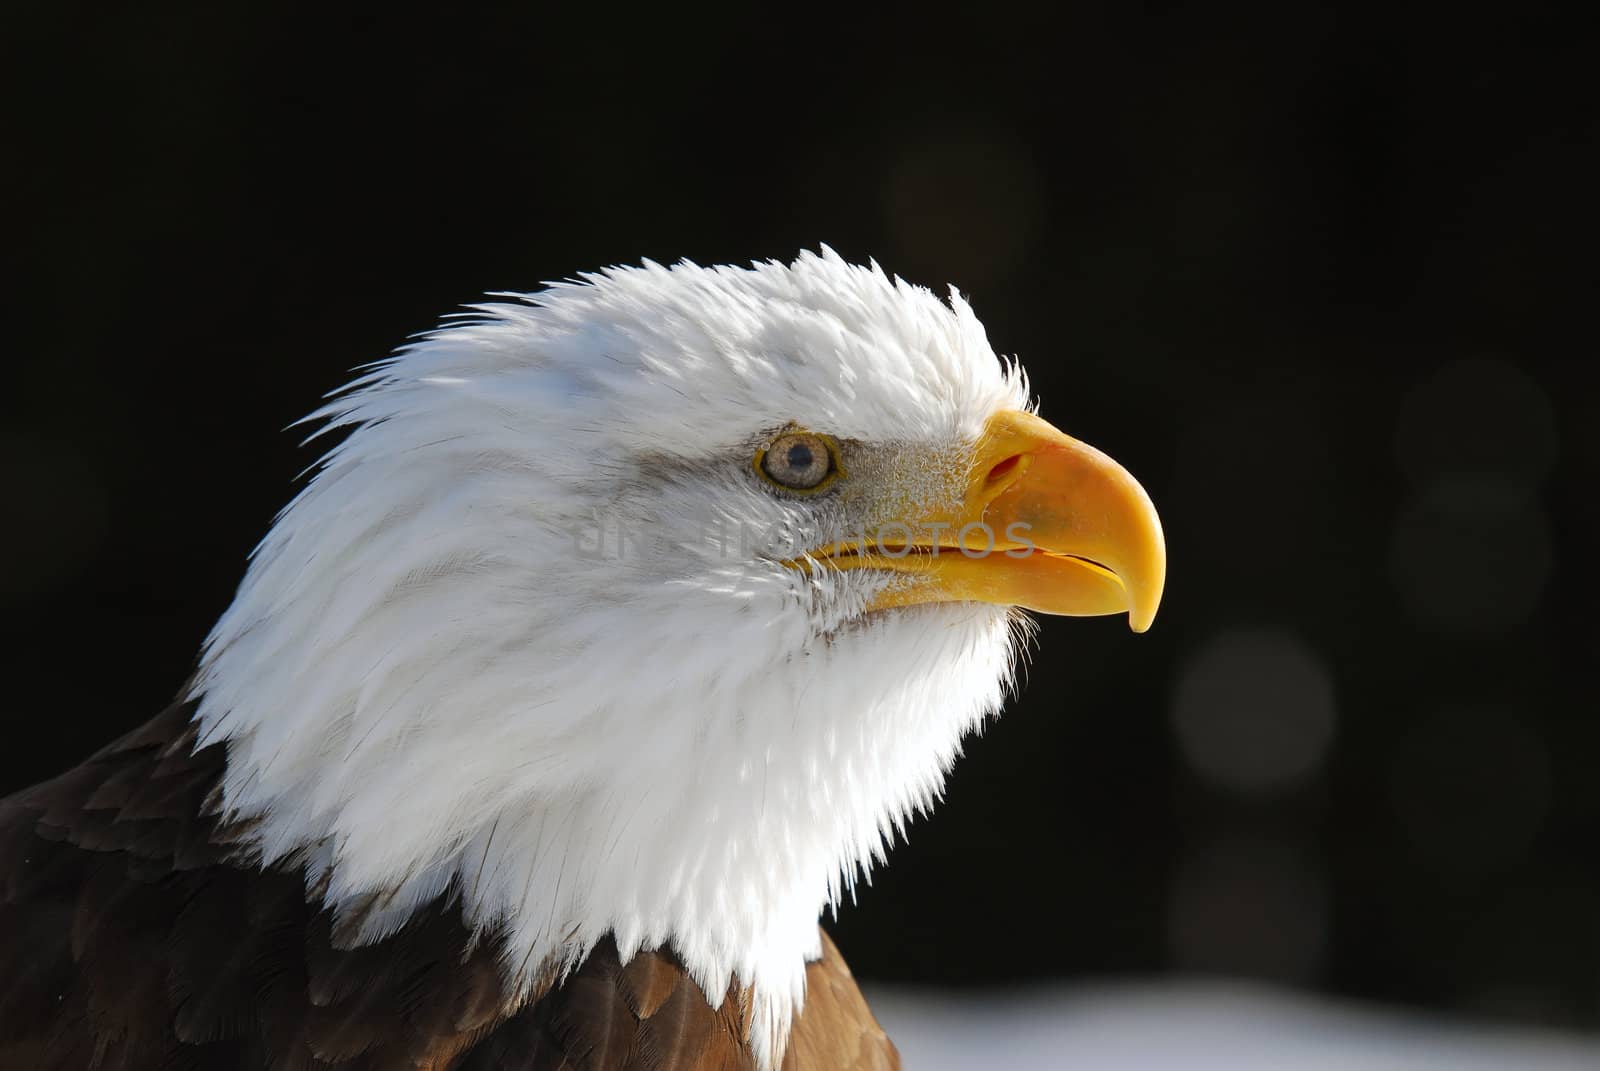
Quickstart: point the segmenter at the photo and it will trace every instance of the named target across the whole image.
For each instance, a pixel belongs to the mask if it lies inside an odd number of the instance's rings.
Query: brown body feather
[[[399,933],[368,946],[336,948],[330,913],[308,900],[301,872],[238,865],[234,831],[206,812],[226,762],[222,744],[194,751],[190,706],[179,704],[62,776],[0,802],[0,1068],[147,1071],[151,1069],[516,1069],[520,1071],[742,1071],[753,1067],[740,1019],[744,996],[735,988],[715,1009],[669,950],[640,953],[624,966],[608,939],[566,980],[531,1002],[509,1006],[491,939],[472,942],[453,898],[423,908]],[[784,1059],[784,1071],[880,1071],[899,1067],[895,1051],[870,1013],[847,967],[824,933],[822,958],[807,968],[807,997]]]

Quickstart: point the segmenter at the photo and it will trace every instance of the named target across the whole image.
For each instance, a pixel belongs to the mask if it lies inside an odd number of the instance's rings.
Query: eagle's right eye
[[[842,474],[838,462],[838,444],[829,437],[805,431],[786,431],[756,453],[755,470],[768,482],[786,490],[807,493],[819,491]]]

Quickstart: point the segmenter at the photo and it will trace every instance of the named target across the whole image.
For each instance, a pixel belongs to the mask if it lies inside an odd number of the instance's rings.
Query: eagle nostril
[[[993,485],[1006,477],[1018,466],[1021,460],[1021,454],[1014,454],[1003,459],[991,468],[986,478],[986,484]]]

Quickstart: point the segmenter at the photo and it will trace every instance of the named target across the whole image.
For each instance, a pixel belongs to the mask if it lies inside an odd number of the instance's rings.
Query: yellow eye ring
[[[752,464],[753,469],[763,481],[788,493],[802,495],[813,495],[821,492],[845,475],[841,460],[838,442],[833,437],[790,426],[756,451]]]

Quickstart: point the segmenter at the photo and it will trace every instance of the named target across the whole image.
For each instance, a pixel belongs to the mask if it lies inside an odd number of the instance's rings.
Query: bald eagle
[[[785,264],[616,268],[477,305],[369,368],[307,419],[339,439],[254,552],[235,599],[205,641],[195,673],[169,709],[68,772],[0,802],[0,1060],[5,1068],[876,1069],[899,1063],[818,919],[883,852],[908,816],[931,807],[963,737],[1003,703],[1026,612],[1127,615],[1136,631],[1151,624],[1165,581],[1164,537],[1148,496],[1123,468],[1035,415],[1021,368],[996,357],[970,307],[822,251]]]

